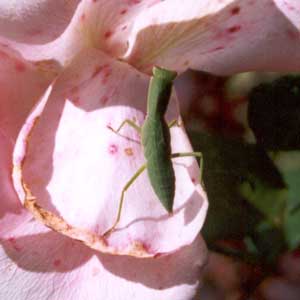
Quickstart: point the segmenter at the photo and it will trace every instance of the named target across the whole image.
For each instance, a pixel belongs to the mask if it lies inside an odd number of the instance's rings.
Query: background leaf
[[[249,95],[248,121],[250,126],[254,133],[258,143],[267,149],[279,150],[300,149],[300,75],[289,75],[280,78],[270,83],[265,83],[260,85],[252,90]]]
[[[203,153],[204,161],[204,171],[203,175],[205,187],[210,203],[208,215],[202,232],[210,248],[215,248],[217,240],[238,239],[243,241],[245,238],[257,248],[260,255],[268,253],[270,257],[276,256],[284,243],[282,229],[288,197],[286,187],[279,171],[270,158],[261,147],[254,145],[197,132],[189,132],[194,149]],[[278,248],[268,246],[273,242],[267,242],[273,240],[276,235]],[[273,238],[267,241],[266,236],[273,234]],[[263,222],[269,225],[262,227]]]

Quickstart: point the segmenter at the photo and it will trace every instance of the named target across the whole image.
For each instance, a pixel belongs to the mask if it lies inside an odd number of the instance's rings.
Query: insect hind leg
[[[181,152],[183,153],[178,152],[180,153],[175,153],[171,154],[171,158],[184,157],[198,157],[200,162],[200,174],[199,178],[201,183],[203,183],[203,154],[200,152]]]
[[[119,202],[118,210],[116,219],[112,227],[103,234],[103,235],[106,239],[115,229],[119,222],[121,217],[121,213],[124,200],[125,193],[128,189],[134,182],[142,173],[146,168],[148,166],[145,164],[143,165],[142,165],[130,179],[126,184],[122,190],[121,195]]]

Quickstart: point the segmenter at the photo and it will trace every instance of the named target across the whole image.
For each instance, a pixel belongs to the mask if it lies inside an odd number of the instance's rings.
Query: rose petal
[[[295,0],[273,0],[277,6],[282,12],[294,25],[299,31],[299,20],[300,12],[299,1]]]
[[[294,1],[275,1],[270,0],[256,1],[239,1],[227,0],[223,1],[213,0],[199,1],[193,0],[187,1],[176,0],[172,1],[165,1],[153,7],[137,17],[129,39],[129,47],[125,59],[131,64],[142,70],[150,72],[152,64],[182,71],[190,68],[203,70],[221,74],[228,74],[251,70],[263,70],[286,71],[299,70],[300,64],[300,40],[299,27],[300,13]],[[286,13],[287,9],[281,10],[284,6],[294,6],[293,13]]]
[[[38,8],[41,10],[41,15],[36,15],[37,23],[41,20],[47,25],[49,21],[51,25],[49,31],[45,31],[41,26],[30,25],[38,31],[37,38],[33,37],[31,42],[28,36],[28,30],[25,25],[25,34],[17,21],[13,28],[15,35],[21,35],[21,39],[17,41],[8,38],[0,37],[0,43],[9,45],[20,52],[26,59],[34,61],[45,60],[54,60],[63,66],[68,65],[81,50],[88,47],[98,48],[112,56],[121,56],[126,52],[128,45],[127,39],[134,20],[137,15],[159,2],[156,0],[141,1],[137,0],[120,0],[110,1],[100,0],[96,1],[84,0],[76,7],[77,1],[67,4],[63,1],[57,8],[56,2],[44,0],[43,5],[37,6],[32,2],[27,11],[20,9],[19,14],[27,21],[26,17],[36,13]],[[60,12],[46,22],[49,18],[44,16],[44,12],[54,11],[58,8]],[[66,31],[60,31],[61,35],[57,36],[57,27]],[[40,39],[49,41],[41,44]]]
[[[20,300],[31,299],[62,299],[66,300],[81,299],[94,300],[98,299],[115,300],[120,299],[125,300],[134,299],[157,300],[185,300],[192,299],[199,284],[200,272],[206,257],[206,247],[200,235],[192,244],[169,256],[165,256],[157,259],[141,259],[100,254],[95,252],[78,242],[51,231],[34,220],[24,222],[24,218],[19,218],[19,227],[12,229],[8,221],[5,225],[5,234],[0,234],[0,299],[16,299]]]
[[[16,299],[20,300],[33,299],[62,299],[66,300],[81,299],[97,299],[118,300],[137,299],[154,300],[164,299],[169,300],[183,300],[192,299],[199,284],[201,268],[206,258],[206,247],[200,235],[191,245],[171,255],[155,259],[140,259],[105,255],[95,252],[78,242],[52,231],[33,219],[32,215],[23,208],[17,199],[12,187],[10,177],[8,176],[10,168],[10,152],[0,131],[0,202],[0,299]]]
[[[81,8],[78,27],[88,36],[93,47],[100,49],[113,57],[119,57],[123,56],[127,49],[128,45],[128,37],[135,19],[139,15],[143,15],[143,13],[160,2],[160,0],[146,0],[142,1],[138,0],[116,0],[112,1],[100,0],[95,1],[85,1]]]
[[[16,198],[16,194],[12,186],[11,174],[12,164],[12,153],[15,141],[20,130],[27,116],[32,108],[42,95],[49,84],[54,79],[55,73],[44,72],[40,67],[25,61],[18,54],[6,47],[0,47],[0,64],[1,68],[0,77],[0,90],[1,94],[0,107],[0,199],[1,203],[0,208],[0,232],[5,231],[2,224],[8,221],[13,227],[21,215],[21,210],[15,208],[15,204],[20,208],[20,205]],[[12,210],[16,213],[11,214]]]
[[[125,118],[135,119],[138,124],[142,124],[146,105],[146,97],[149,78],[134,70],[126,64],[112,60],[99,51],[91,50],[85,52],[63,73],[54,86],[43,113],[38,122],[33,123],[33,118],[29,119],[20,135],[15,152],[14,167],[15,184],[21,200],[38,218],[54,229],[74,238],[81,240],[91,247],[104,252],[142,256],[152,256],[162,253],[172,252],[190,243],[194,240],[202,226],[207,208],[206,196],[197,180],[200,171],[194,158],[179,158],[174,164],[177,185],[174,208],[174,214],[171,218],[163,208],[150,186],[146,172],[142,174],[126,193],[119,229],[106,240],[101,235],[112,226],[116,216],[121,190],[129,179],[144,162],[139,135],[131,128],[124,128],[119,136],[106,126],[117,128]],[[172,129],[172,151],[191,151],[191,147],[182,126]],[[169,117],[177,117],[176,106],[174,102],[170,106]]]
[[[0,110],[0,185],[0,233],[6,232],[3,224],[7,222],[13,227],[22,220],[23,213],[20,204],[17,199],[16,194],[13,188],[11,179],[12,159],[12,153],[15,141],[23,123],[32,108],[38,100],[54,77],[54,73],[45,72],[40,67],[25,61],[16,53],[7,47],[0,47],[0,64],[1,68],[0,79],[0,89],[1,93]],[[27,217],[33,218],[27,212]]]
[[[13,141],[14,141],[21,127],[21,126],[32,107],[38,100],[44,92],[49,84],[53,79],[56,74],[48,71],[44,72],[40,66],[27,62],[18,55],[17,53],[6,47],[0,47],[0,64],[1,68],[0,77],[0,89],[1,93],[0,110],[0,129],[5,136]]]
[[[25,43],[43,43],[51,41],[59,36],[64,30],[69,23],[79,1],[80,0],[67,0],[69,1],[59,0],[54,1],[50,0],[24,0],[20,1],[2,0],[0,3],[0,35],[9,39]]]
[[[77,1],[60,2],[61,6],[52,7],[52,1],[41,0],[37,2],[26,0],[17,10],[14,2],[8,5],[6,1],[2,7],[3,15],[2,20],[9,29],[0,40],[4,44],[8,44],[19,51],[27,59],[36,61],[53,59],[66,66],[84,47],[96,47],[110,55],[124,59],[141,70],[150,73],[152,65],[159,65],[182,71],[188,68],[199,69],[221,74],[228,74],[251,70],[291,71],[300,69],[296,62],[299,61],[299,11],[295,0],[234,1],[230,0],[223,1],[213,0],[200,1],[189,0],[183,5],[181,0],[163,1],[154,0],[140,1],[136,0],[96,1],[81,1],[76,10]],[[41,21],[47,26],[47,30],[37,33],[38,37],[33,36],[29,29],[44,28],[44,25],[38,26]],[[61,12],[47,15],[48,22],[44,22],[45,14],[50,10]],[[42,45],[27,44],[40,40],[50,42]],[[13,37],[26,43],[11,41]],[[67,29],[57,38],[64,28]],[[268,14],[268,18],[261,17]],[[27,22],[30,17],[31,22]]]
[[[7,221],[11,224],[14,224],[14,218],[6,216],[12,211],[18,215],[20,213],[20,209],[16,209],[15,207],[17,204],[20,208],[20,204],[17,199],[16,194],[13,188],[10,175],[11,167],[11,155],[13,147],[11,140],[4,135],[2,131],[0,131],[0,146],[1,144],[0,151],[0,187],[1,185],[0,194],[0,199],[1,203],[0,208],[0,234],[4,232],[3,226],[2,225],[3,221]]]

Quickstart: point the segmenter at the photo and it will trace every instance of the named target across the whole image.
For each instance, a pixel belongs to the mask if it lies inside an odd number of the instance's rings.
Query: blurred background
[[[204,72],[188,71],[179,78],[175,84],[185,125],[195,150],[204,153],[204,184],[210,203],[208,214],[202,233],[209,249],[209,260],[204,270],[204,280],[199,299],[208,300],[239,300],[243,299],[278,300],[300,300],[300,74],[259,73],[244,73],[229,77],[217,77]]]

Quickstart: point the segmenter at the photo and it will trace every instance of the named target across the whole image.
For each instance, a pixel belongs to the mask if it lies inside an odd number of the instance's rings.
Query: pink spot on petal
[[[42,34],[43,33],[41,29],[32,29],[28,31],[27,34],[31,36],[37,36]]]
[[[85,13],[83,13],[80,17],[81,22],[83,22],[84,21],[86,17]]]
[[[111,144],[108,149],[109,153],[112,154],[116,154],[118,152],[118,148],[115,144]]]
[[[230,33],[234,33],[240,31],[241,27],[240,25],[235,25],[231,27],[226,30]]]
[[[128,3],[130,5],[135,5],[141,3],[141,0],[129,0]]]
[[[15,70],[19,72],[24,72],[26,69],[26,67],[24,63],[19,61],[16,61],[15,64]]]
[[[102,96],[100,99],[100,103],[105,104],[106,104],[109,99],[108,96]]]
[[[127,9],[122,9],[120,12],[121,15],[123,15],[127,13]]]
[[[287,34],[290,39],[295,40],[300,38],[300,35],[298,31],[292,30],[291,31],[290,29],[286,31]]]
[[[161,257],[165,255],[161,253],[156,253],[153,258],[156,259]]]
[[[111,72],[111,68],[110,70],[109,66],[106,66],[103,70],[103,77],[101,82],[103,83],[101,84],[106,84],[108,80],[109,76],[110,78]]]
[[[240,8],[241,7],[237,6],[231,9],[231,13],[232,15],[236,15],[239,14],[240,10]]]
[[[71,101],[76,105],[80,104],[81,100],[79,97],[76,97]]]
[[[53,261],[53,265],[56,267],[60,266],[61,264],[61,260],[59,259],[57,259]]]
[[[213,52],[225,49],[225,47],[223,46],[219,46],[215,48],[210,51],[211,52]]]
[[[96,276],[100,273],[100,269],[96,268],[93,268],[92,271],[92,276]]]
[[[127,25],[125,25],[120,29],[123,31],[127,29]]]
[[[16,239],[12,237],[7,240],[11,243],[11,245],[14,249],[15,250],[18,252],[22,251],[21,250],[21,247],[17,245]]]
[[[106,31],[104,34],[104,38],[106,39],[110,38],[113,34],[113,32],[111,31]]]
[[[110,76],[111,74],[111,70],[108,65],[104,68],[103,73],[104,77],[106,78]]]
[[[99,66],[97,67],[96,67],[91,77],[91,78],[95,78],[103,69],[103,66]]]
[[[108,78],[111,74],[111,69],[109,65],[108,64],[104,64],[106,65],[96,67],[96,68],[93,73],[91,77],[92,78],[94,78],[101,73],[102,73],[102,78],[101,82],[104,84],[106,84],[108,80]]]
[[[150,244],[149,244],[145,242],[140,242],[141,246],[141,247],[144,251],[148,253],[152,253],[152,250]]]
[[[1,51],[0,52],[0,58],[7,59],[5,58],[9,58],[9,57],[5,52]]]

